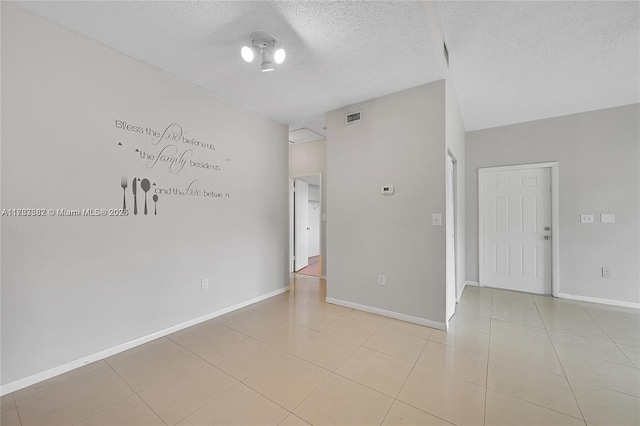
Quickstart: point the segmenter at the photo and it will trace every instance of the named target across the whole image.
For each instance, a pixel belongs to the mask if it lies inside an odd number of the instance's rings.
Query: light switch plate
[[[382,195],[389,196],[394,195],[395,191],[395,190],[393,185],[387,185],[382,187],[381,186],[381,191]]]
[[[440,226],[442,225],[441,214],[432,214],[432,226]]]
[[[601,223],[615,223],[615,214],[601,214]]]
[[[582,214],[580,217],[580,219],[581,223],[586,224],[590,224],[594,223],[594,215],[590,214]]]

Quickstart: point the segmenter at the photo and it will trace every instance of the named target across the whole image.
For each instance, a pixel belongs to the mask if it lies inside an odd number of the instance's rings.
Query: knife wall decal
[[[137,178],[134,177],[133,180],[132,185],[132,189],[134,201],[134,215],[137,215]]]

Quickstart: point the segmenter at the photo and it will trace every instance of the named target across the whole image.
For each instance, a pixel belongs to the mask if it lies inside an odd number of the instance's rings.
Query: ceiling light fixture
[[[254,57],[260,54],[262,62],[261,65],[261,72],[267,72],[275,70],[274,62],[279,65],[284,62],[286,55],[285,50],[280,46],[280,42],[271,34],[264,32],[255,32],[250,35],[250,44],[246,45],[241,48],[241,55],[244,60],[249,63],[253,61]]]

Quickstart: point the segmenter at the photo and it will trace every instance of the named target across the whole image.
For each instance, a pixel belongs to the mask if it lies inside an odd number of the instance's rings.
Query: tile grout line
[[[309,340],[311,337],[305,339],[287,350],[283,350],[268,343],[251,336],[248,337],[284,352],[265,365],[242,380],[239,380],[232,376],[236,380],[241,384],[261,395],[270,401],[282,408],[290,414],[296,416],[293,412],[330,377],[333,372],[323,367],[301,358],[289,352],[291,350]],[[261,392],[245,382],[268,367],[279,359],[286,355],[289,355],[311,364],[328,372],[330,374],[324,379],[292,410],[290,410]],[[304,326],[298,325],[298,326],[317,333],[316,331]],[[290,321],[284,321],[293,325]]]
[[[293,410],[289,411],[290,414],[300,418],[306,422],[309,423],[307,420],[293,412],[297,409],[309,398],[332,376],[333,372],[329,371],[329,375],[318,384],[301,402],[296,405]]]
[[[245,382],[247,380],[259,373],[282,357],[287,354],[294,356],[293,354],[289,354],[288,350],[284,350],[269,343],[247,334],[226,324],[222,323],[221,325],[232,330],[244,335],[246,338],[229,346],[233,346],[250,338],[278,350],[282,352],[282,353],[250,375],[243,379],[239,379],[230,375],[204,358],[200,357],[203,361],[211,365],[226,375],[227,375],[237,382],[236,384],[220,395],[205,404],[179,421],[182,421],[194,414],[205,406],[216,400],[226,394],[233,389],[241,385],[243,385],[280,407],[289,413],[285,418],[289,415],[294,415],[292,411],[273,400],[266,395],[262,394],[259,390],[255,389]],[[307,327],[301,326],[292,322],[258,310],[251,308],[253,311],[287,323],[296,325],[315,332]],[[310,338],[306,338],[298,344],[303,343]],[[217,353],[223,352],[226,348]],[[195,356],[200,356],[192,352]],[[184,348],[190,352],[188,348]],[[320,384],[324,383],[325,379]],[[310,289],[304,291],[310,291]],[[298,345],[294,345],[295,348]],[[306,400],[307,396],[303,401]],[[289,349],[290,351],[293,347]],[[178,344],[180,343],[174,342]],[[302,360],[307,362],[306,360]]]
[[[199,358],[203,361],[207,362],[207,359],[201,356],[182,344],[170,338],[170,334],[169,336],[166,336],[169,340],[179,346],[183,349],[195,356]],[[210,356],[212,357],[221,352],[236,344],[241,342],[251,337],[237,330],[227,327],[228,328],[233,331],[243,335],[245,338],[237,342],[235,342],[221,350]]]
[[[328,377],[321,382],[306,398],[298,404],[294,410],[298,408],[308,398],[325,382],[333,375],[340,377],[371,390],[382,395],[393,399],[388,411],[383,420],[383,422],[394,403],[396,399],[378,390],[374,389],[369,386],[342,375],[337,372],[344,363],[348,361],[360,348],[370,349],[363,346],[382,326],[381,324],[361,343],[357,347],[353,353],[352,353],[342,361],[334,371],[326,370],[330,373]],[[334,336],[331,336],[325,333],[319,332],[321,333],[341,340],[345,340]],[[359,322],[362,322],[354,318],[344,317],[345,318],[353,319]],[[355,345],[357,343],[349,341]],[[291,414],[295,415],[292,410]],[[310,362],[305,360],[303,361]],[[312,363],[313,365],[317,364]],[[385,354],[389,356],[391,355]]]
[[[293,410],[289,411],[289,415],[293,415],[299,418],[308,423],[306,419],[295,414],[294,411],[299,407],[309,398],[314,394],[317,390],[321,386],[335,374],[335,372],[327,369],[312,362],[304,359],[296,355],[288,352],[308,341],[311,337],[301,342],[288,350],[285,353],[323,369],[324,370],[330,372],[325,379],[324,379],[298,404],[296,406]],[[303,327],[314,332],[318,333],[341,340],[351,343],[356,344],[350,341],[326,334],[319,330],[316,330],[297,324],[298,326]],[[335,370],[339,369],[341,365],[353,355],[362,345],[361,343]],[[308,310],[310,311],[314,309],[313,308]]]
[[[580,405],[566,373],[565,368],[559,357],[555,344],[550,335],[549,330],[543,320],[545,327],[545,331],[550,341],[555,354],[559,364],[563,372],[565,380],[568,385],[579,411],[586,426],[587,421],[581,406]],[[538,312],[538,315],[542,318],[540,314],[540,310],[536,302],[535,306]],[[585,308],[581,307],[583,310]],[[534,301],[535,304],[535,298]]]
[[[55,376],[42,382],[39,382],[25,388],[20,389],[11,393],[14,394],[14,399],[16,409],[19,407],[17,403],[18,400],[15,397],[15,392],[20,392],[31,387],[40,385],[48,380],[54,379],[65,375],[68,373],[81,369],[89,365],[104,362],[111,368],[111,366],[107,363],[106,358],[104,359],[97,360],[79,367],[57,376]],[[59,392],[59,390],[53,390],[45,393],[30,401],[20,404],[24,407],[32,405],[36,403],[40,400],[48,396]],[[91,375],[81,378],[74,380],[74,384],[80,383],[95,377],[106,372],[107,371],[98,371]]]
[[[166,338],[194,356],[200,359],[200,361],[208,364],[215,368],[223,374],[228,376],[237,382],[239,382],[217,397],[207,402],[180,420],[176,424],[185,419],[228,392],[242,382],[238,380],[234,377],[212,364],[206,359],[202,357],[176,341],[171,339],[169,334]],[[140,392],[135,391],[127,381],[119,375],[120,374],[105,360],[110,367],[129,387],[139,399],[143,401],[152,412],[167,426],[167,422],[147,403],[147,401],[139,394],[147,389],[160,383],[166,379],[176,374],[181,373],[197,364],[190,365],[168,376],[164,377],[160,380],[140,390]],[[240,334],[242,334],[246,337],[242,341],[249,337],[243,333],[236,330],[234,330]],[[233,344],[241,343],[239,341]],[[225,325],[221,324],[219,325],[223,326]],[[227,327],[232,330],[231,328]]]
[[[571,379],[573,380],[580,383],[585,384],[589,386],[610,392],[616,393],[622,395],[636,399],[637,399],[639,404],[640,404],[640,397],[628,393],[613,389],[606,388],[598,385],[587,382],[583,380],[575,379]]]
[[[398,401],[398,398],[405,386],[410,376],[414,370],[416,365],[422,354],[431,337],[431,334],[425,342],[418,357],[414,362],[409,372],[405,378],[397,394],[393,399],[393,401],[387,412],[382,420],[381,425],[385,421],[394,405]],[[425,410],[420,410],[423,411]]]
[[[259,390],[254,388],[250,385],[242,381],[238,383],[243,385],[262,396],[286,411],[291,415],[295,409],[310,396],[315,392],[320,385],[330,377],[330,375],[322,381],[321,381],[319,385],[310,392],[294,409],[294,410],[290,410],[278,402],[274,400],[270,397],[264,394]],[[253,376],[259,372],[257,372],[251,375]],[[250,379],[249,378],[244,380]]]
[[[525,403],[556,413],[581,421],[586,422],[586,420],[557,410],[552,408],[547,407],[538,403],[523,399],[520,397],[508,394],[502,391],[497,390],[493,389],[489,389],[491,391]]]
[[[281,358],[288,354],[292,356],[294,356],[285,351],[283,351],[283,353],[277,356],[266,364],[243,379],[235,379],[237,380],[241,383],[252,389],[253,389],[246,381],[250,379],[254,376],[263,371],[268,367],[273,364]]]
[[[411,362],[401,358],[400,358],[391,354],[386,353],[371,347],[365,346],[366,343],[369,339],[363,343],[361,347],[372,351],[381,354],[388,356],[395,359],[396,360],[403,361],[407,363]],[[421,350],[420,349],[420,354],[422,353],[428,342],[428,340],[423,339],[421,340],[425,340],[425,342]],[[417,362],[417,358],[415,362],[413,363]],[[418,355],[419,359],[420,355]],[[433,342],[436,343],[438,342]]]
[[[487,357],[487,361],[485,381],[485,396],[484,400],[483,421],[483,425],[487,424],[486,423],[487,403],[489,386],[488,388],[489,379],[488,381],[489,375],[489,365],[491,353],[491,334],[493,323],[493,318],[490,318],[489,325],[489,343]],[[491,311],[493,314],[493,290],[491,293],[491,302],[490,300],[491,307]]]
[[[616,347],[631,363],[635,368],[640,370],[640,366],[637,366],[629,357],[626,352],[622,350],[619,346],[617,342],[616,343],[602,326],[591,314],[588,310],[583,308],[586,312],[594,321],[600,328],[603,332],[611,341]],[[622,329],[617,327],[613,327],[609,326],[609,328],[613,328],[631,332],[634,330],[630,330]],[[640,351],[640,348],[637,349]]]
[[[568,414],[546,406],[512,395],[506,393],[498,390],[486,388],[492,390],[492,391],[506,396],[523,402],[529,404],[542,408],[546,410],[552,411],[556,413],[576,419],[576,420],[580,420],[586,423],[583,415],[581,410],[580,412],[583,418],[574,417]],[[548,336],[555,354],[555,347],[553,346],[553,342],[548,334],[548,330],[545,323],[544,329]],[[537,303],[535,303],[535,297],[534,302],[539,315],[542,319]],[[565,378],[566,380],[566,374],[564,374],[564,369],[560,363]],[[576,400],[579,410],[580,409],[579,405]],[[556,357],[559,359],[556,352]],[[525,368],[531,368],[530,366]],[[519,365],[518,363],[514,365]],[[555,374],[559,376],[559,374]],[[487,382],[488,385],[488,379]],[[533,327],[536,328],[538,327]],[[515,341],[517,340],[512,340]],[[574,397],[575,399],[575,394]]]
[[[105,362],[116,375],[130,388],[133,394],[126,397],[109,406],[104,408],[77,422],[75,424],[79,423],[117,404],[134,395],[138,397],[166,426],[167,424],[164,419],[150,406],[128,382],[124,379],[106,359],[104,359]]]
[[[419,358],[422,354],[422,351],[420,355],[415,362],[411,370],[405,379],[396,398],[394,398],[394,402],[400,402],[422,412],[424,412],[432,416],[442,420],[453,425],[453,423],[445,419],[427,411],[402,400],[398,399],[398,397],[402,392],[407,382],[409,377],[414,370]],[[427,344],[431,341],[431,334],[425,345],[425,349]],[[440,343],[435,341],[434,341],[434,343]],[[424,352],[424,347],[423,350]],[[387,415],[388,417],[388,412]],[[386,420],[386,415],[385,418]]]
[[[74,385],[91,379],[99,375],[107,373],[110,370],[114,372],[118,377],[133,393],[126,396],[104,407],[97,410],[73,423],[74,425],[87,419],[113,406],[131,396],[137,393],[131,387],[113,368],[106,360],[107,359],[103,359],[95,362],[105,361],[103,362],[110,368],[106,370],[81,379],[74,383]],[[51,391],[33,401],[30,401],[22,406],[25,407],[36,404],[41,399],[53,394],[59,393],[61,391]],[[22,422],[18,405],[16,404],[16,410],[21,426]],[[15,397],[14,400],[15,403]]]
[[[454,375],[446,373],[447,372],[437,371],[436,373],[444,376],[453,378],[453,379],[473,385],[482,388],[482,385],[464,378],[458,377]],[[453,349],[454,350],[466,352],[473,355],[477,356],[486,357],[488,362],[488,355],[486,355],[475,352],[470,351],[460,348],[443,344],[439,342],[433,341],[434,344],[445,346]],[[488,364],[487,369],[488,371]],[[486,382],[485,385],[486,388]]]
[[[11,395],[12,400],[14,405],[20,426],[22,426],[22,421],[18,407],[18,406],[16,402],[14,392],[12,392]]]
[[[211,403],[215,401],[228,393],[232,390],[239,386],[242,382],[235,380],[238,382],[225,391],[218,396],[207,402],[192,412],[188,414],[184,417],[173,424],[177,425],[191,416],[195,414]],[[158,414],[158,416],[164,423],[164,418],[163,420]],[[142,399],[146,404],[146,401],[140,397],[140,399]],[[165,424],[167,424],[166,421]]]
[[[313,365],[328,371],[333,374],[335,372],[331,370],[326,367],[325,367],[314,362],[306,359],[296,354],[287,351],[285,353],[290,355],[305,362],[309,363]],[[346,359],[336,368],[336,370],[347,360],[356,352],[358,348],[355,351],[348,355]],[[297,346],[291,349],[291,350],[295,349]]]

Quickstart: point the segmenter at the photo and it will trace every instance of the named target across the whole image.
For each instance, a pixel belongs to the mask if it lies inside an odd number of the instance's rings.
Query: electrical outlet
[[[612,268],[610,267],[603,267],[602,270],[602,277],[605,278],[612,278]]]
[[[202,278],[201,281],[201,290],[207,290],[209,287],[209,282],[208,278]]]
[[[378,275],[378,284],[382,286],[384,286],[386,284],[386,280],[385,275]]]

